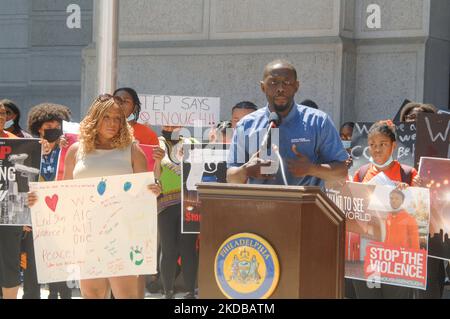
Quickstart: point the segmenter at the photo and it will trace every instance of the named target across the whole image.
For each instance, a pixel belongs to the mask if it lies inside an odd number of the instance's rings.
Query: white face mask
[[[131,115],[127,118],[127,122],[130,122],[135,120],[136,118],[135,114],[134,113],[130,114]]]
[[[371,156],[369,160],[369,161],[378,168],[384,168],[389,166],[394,160],[392,154],[387,161],[383,164],[379,164],[375,163],[375,162]]]
[[[345,149],[347,149],[351,148],[351,140],[341,140],[343,145]]]
[[[8,120],[10,121],[6,121],[4,127],[6,129],[8,129],[14,125],[14,120]]]

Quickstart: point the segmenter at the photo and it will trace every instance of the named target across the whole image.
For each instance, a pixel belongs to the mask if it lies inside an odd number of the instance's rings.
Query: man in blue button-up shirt
[[[279,142],[277,146],[286,170],[286,177],[288,185],[323,186],[323,180],[330,180],[345,179],[347,175],[347,169],[345,163],[348,155],[343,146],[336,128],[327,114],[321,111],[294,103],[294,97],[300,86],[294,66],[285,60],[276,60],[265,66],[263,81],[260,82],[261,88],[265,94],[268,102],[267,106],[244,117],[238,124],[234,133],[228,160],[227,180],[231,183],[274,184],[284,184],[279,165],[276,165],[277,169],[271,173],[269,167],[274,165],[273,161],[262,158],[259,150],[259,146],[269,126],[269,116],[271,112],[276,112],[281,118],[281,124],[272,141],[278,137]]]

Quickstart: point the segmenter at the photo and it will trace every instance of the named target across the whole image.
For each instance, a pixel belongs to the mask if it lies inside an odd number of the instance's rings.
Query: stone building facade
[[[394,116],[404,99],[428,102],[442,108],[449,108],[450,66],[450,1],[446,0],[130,0],[120,0],[118,86],[133,86],[139,93],[221,97],[221,119],[229,119],[232,106],[238,101],[250,100],[262,107],[266,101],[259,86],[264,65],[276,57],[291,60],[298,69],[301,86],[296,101],[308,98],[316,101],[320,108],[330,114],[337,125],[344,121],[372,121]],[[70,105],[77,120],[84,113],[96,93],[96,53],[95,44],[97,3],[87,0],[0,0],[0,95],[15,99],[25,109],[41,100],[50,100]],[[70,3],[78,3],[81,9],[82,29],[65,28],[66,9]]]

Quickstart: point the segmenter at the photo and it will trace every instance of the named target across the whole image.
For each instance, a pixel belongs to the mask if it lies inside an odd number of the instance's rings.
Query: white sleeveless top
[[[123,149],[102,150],[98,149],[81,157],[78,150],[76,157],[76,162],[73,173],[73,178],[76,179],[96,177],[130,174],[133,173],[131,154],[131,149],[132,144]]]

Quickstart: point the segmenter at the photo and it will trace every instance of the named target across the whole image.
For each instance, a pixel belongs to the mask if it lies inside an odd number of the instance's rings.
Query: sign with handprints
[[[157,205],[156,196],[148,190],[147,185],[154,182],[153,172],[137,174],[41,183],[31,183],[29,187],[37,193],[38,201],[31,209],[37,271],[39,283],[67,281],[70,275],[71,280],[102,278],[121,276],[151,274],[156,273],[157,229]],[[72,269],[75,267],[80,270],[75,279]]]

